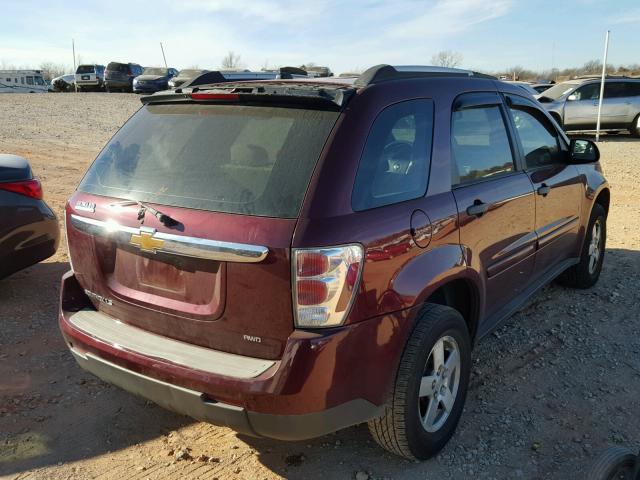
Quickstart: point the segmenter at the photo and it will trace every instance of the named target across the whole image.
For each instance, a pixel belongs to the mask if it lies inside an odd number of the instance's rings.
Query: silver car
[[[557,84],[546,90],[539,96],[538,100],[550,113],[559,124],[567,131],[587,131],[596,129],[598,107],[601,83],[599,78],[573,80]],[[613,131],[628,130],[635,136],[640,137],[640,78],[613,78],[609,77],[605,81],[604,95],[601,116],[601,129]]]

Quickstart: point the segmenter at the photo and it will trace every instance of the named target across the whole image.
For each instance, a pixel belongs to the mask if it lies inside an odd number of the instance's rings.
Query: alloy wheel
[[[589,257],[589,263],[588,265],[589,273],[592,274],[595,272],[601,255],[601,245],[602,227],[599,219],[594,222],[592,229],[591,240],[588,251]]]
[[[419,393],[419,413],[423,428],[428,432],[436,432],[445,424],[454,406],[460,383],[461,362],[460,349],[455,339],[449,336],[444,336],[435,343],[428,357],[420,384]]]

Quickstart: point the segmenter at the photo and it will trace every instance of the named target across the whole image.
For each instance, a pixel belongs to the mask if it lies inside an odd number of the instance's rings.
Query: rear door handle
[[[469,206],[466,211],[469,216],[473,216],[480,217],[489,210],[489,204],[484,203],[479,200],[475,200],[473,205]]]
[[[537,190],[537,194],[542,196],[545,197],[550,193],[551,189],[552,188],[543,183]]]

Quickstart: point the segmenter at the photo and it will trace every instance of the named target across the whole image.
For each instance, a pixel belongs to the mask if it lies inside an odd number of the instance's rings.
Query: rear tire
[[[604,260],[606,241],[606,213],[603,207],[599,204],[594,204],[591,213],[589,222],[586,233],[579,263],[566,270],[558,279],[559,283],[572,288],[585,289],[592,287],[598,281]]]
[[[629,129],[632,136],[640,138],[640,113],[634,120],[631,125]]]
[[[462,412],[466,397],[471,365],[471,342],[467,325],[459,312],[449,307],[432,304],[426,304],[405,347],[391,392],[381,417],[372,419],[368,423],[371,434],[377,443],[390,452],[412,460],[425,460],[437,454],[446,444],[454,433]]]
[[[628,476],[633,470],[638,458],[631,451],[625,448],[617,447],[611,447],[601,454],[590,469],[586,480],[616,480],[620,478],[628,478]]]

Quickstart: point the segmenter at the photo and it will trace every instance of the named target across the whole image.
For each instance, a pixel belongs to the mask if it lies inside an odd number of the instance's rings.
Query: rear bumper
[[[151,400],[166,408],[215,424],[227,426],[247,434],[286,440],[298,440],[320,436],[373,418],[381,413],[412,323],[409,310],[329,331],[317,332],[294,331],[288,340],[282,357],[250,375],[222,370],[216,366],[204,367],[163,353],[161,359],[142,349],[138,351],[96,337],[96,332],[82,331],[72,319],[79,309],[93,308],[73,274],[69,272],[63,278],[59,324],[64,337],[82,367],[107,381]],[[235,356],[224,352],[215,352],[219,355]],[[186,349],[193,348],[191,344],[184,344]]]
[[[104,380],[134,394],[150,400],[164,408],[186,415],[196,419],[231,428],[240,433],[253,436],[261,436],[285,440],[301,440],[321,436],[347,426],[363,422],[379,413],[377,408],[365,400],[355,400],[328,410],[302,415],[280,415],[264,414],[248,411],[242,407],[209,400],[199,392],[181,387],[140,374],[114,364],[89,353],[82,354],[71,347],[71,352],[80,366],[91,373]]]
[[[28,224],[16,226],[13,230],[1,232],[4,236],[0,242],[0,279],[44,260],[55,254],[59,245],[60,232],[56,216],[44,202],[36,201],[36,207],[29,208],[32,219]],[[27,210],[26,206],[22,207]]]

